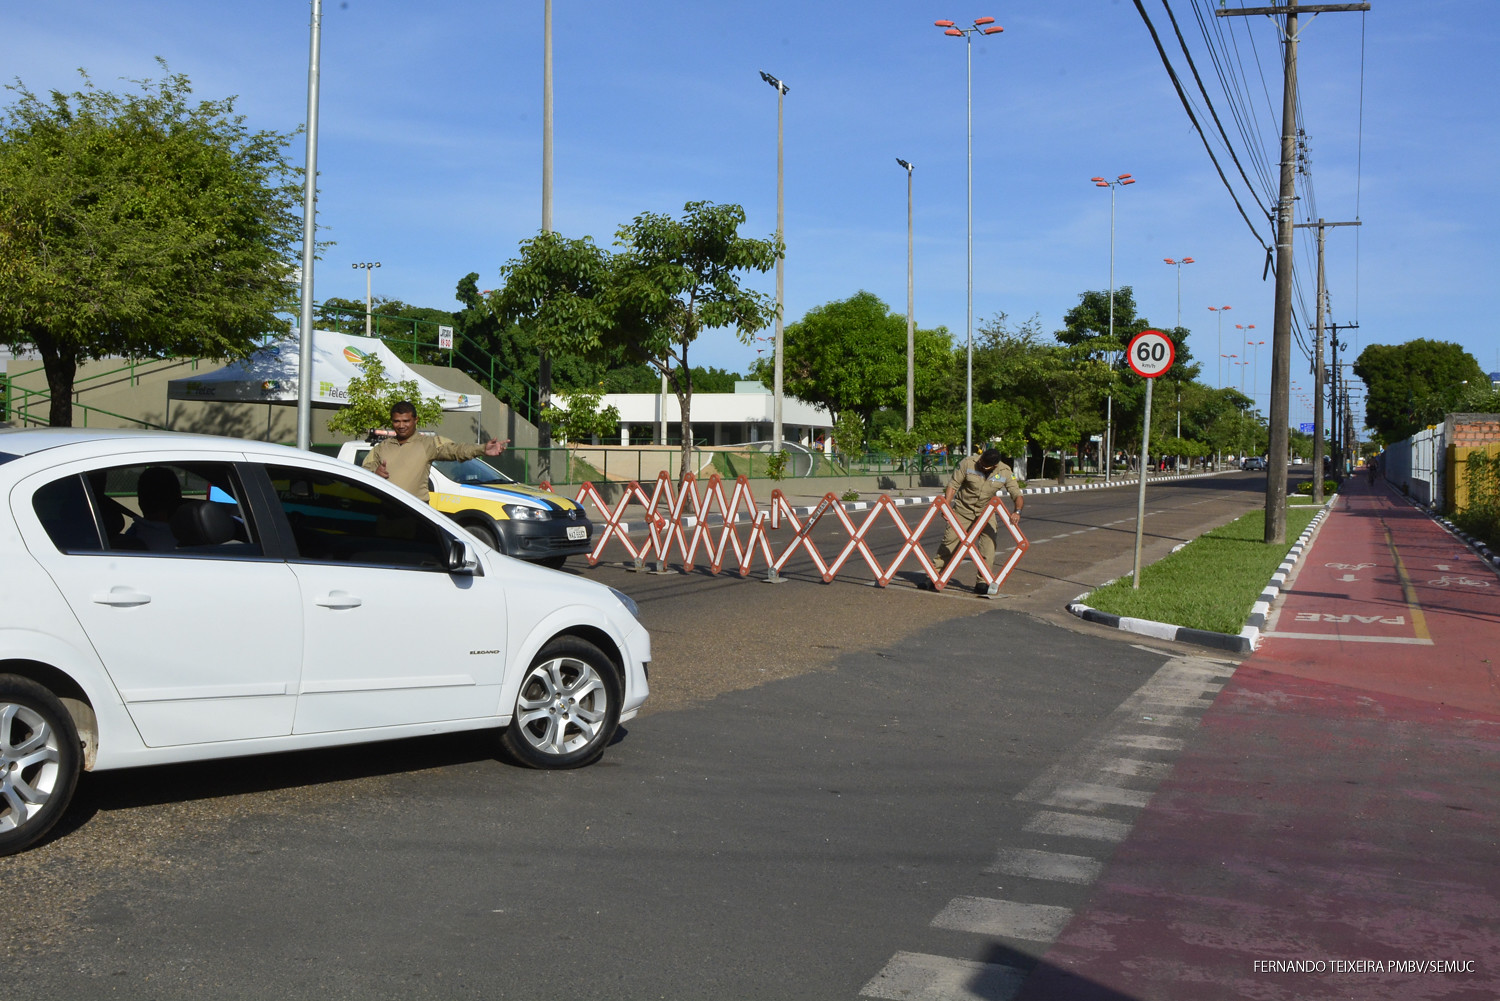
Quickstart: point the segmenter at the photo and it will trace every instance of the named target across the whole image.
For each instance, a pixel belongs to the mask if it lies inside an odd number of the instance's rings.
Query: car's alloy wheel
[[[0,675],[0,855],[11,854],[28,848],[47,833],[64,812],[76,786],[80,765],[80,752],[77,732],[70,716],[60,702],[42,686],[19,676]]]
[[[598,759],[618,728],[622,687],[617,668],[596,646],[575,637],[561,637],[550,642],[537,656],[522,682],[511,725],[506,729],[502,742],[512,755],[530,766],[542,768],[569,768],[588,764]]]

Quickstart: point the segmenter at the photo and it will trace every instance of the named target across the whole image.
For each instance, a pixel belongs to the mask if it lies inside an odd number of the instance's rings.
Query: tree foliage
[[[603,393],[599,390],[576,390],[568,394],[566,408],[560,408],[553,403],[544,413],[544,418],[564,441],[576,445],[595,437],[607,438],[617,432],[620,420],[619,409],[612,405],[601,407]]]
[[[300,241],[300,184],[284,153],[291,134],[249,130],[234,112],[234,98],[192,103],[188,77],[167,73],[160,81],[138,80],[136,92],[118,94],[98,89],[84,73],[82,90],[40,97],[19,83],[10,88],[19,96],[0,116],[0,342],[21,350],[34,346],[44,360],[51,396],[51,424],[70,425],[72,386],[78,364],[93,357],[189,354],[216,357],[247,355],[263,335],[288,329],[276,313],[295,311],[296,291],[289,264]]]
[[[739,205],[719,205],[709,202],[688,202],[681,218],[645,212],[618,230],[617,243],[622,249],[614,260],[611,297],[614,324],[609,333],[610,340],[666,378],[681,407],[684,474],[692,468],[691,400],[694,389],[689,349],[705,330],[731,328],[745,344],[774,317],[776,306],[769,297],[741,286],[742,273],[769,271],[782,251],[776,241],[742,237],[738,231],[746,216]]]
[[[1418,339],[1397,345],[1370,344],[1360,354],[1353,367],[1354,374],[1364,381],[1367,391],[1365,424],[1376,431],[1384,442],[1398,441],[1442,420],[1443,413],[1453,410],[1468,386],[1488,387],[1489,379],[1473,356],[1456,344],[1425,339]]]
[[[443,411],[441,398],[422,398],[416,380],[393,381],[386,375],[384,364],[378,354],[371,352],[361,362],[361,374],[350,381],[348,388],[349,403],[328,419],[329,431],[353,438],[362,438],[372,431],[389,425],[391,406],[400,401],[409,401],[415,407],[418,427],[434,424],[441,420]]]

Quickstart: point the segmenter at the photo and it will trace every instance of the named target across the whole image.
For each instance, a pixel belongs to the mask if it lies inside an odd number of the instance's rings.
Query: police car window
[[[91,471],[85,476],[105,535],[105,548],[112,552],[183,556],[254,557],[263,553],[247,509],[238,502],[243,493],[231,464],[211,462],[126,464]]]
[[[8,453],[0,452],[0,464],[3,464],[19,457],[20,456]]]
[[[299,557],[304,560],[434,570],[446,570],[448,536],[411,505],[354,480],[321,470],[271,465],[266,469],[291,529]]]
[[[433,467],[451,480],[461,485],[509,484],[516,482],[481,459],[476,458],[462,461],[438,461],[433,463]]]

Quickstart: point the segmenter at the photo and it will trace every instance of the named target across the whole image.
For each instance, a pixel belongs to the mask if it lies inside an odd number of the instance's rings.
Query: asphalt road
[[[708,573],[647,575],[605,565],[583,572],[633,593],[654,636],[653,699],[597,766],[571,773],[533,773],[496,761],[492,734],[88,776],[55,839],[0,866],[9,899],[0,940],[0,968],[32,998],[374,997],[853,998],[899,982],[910,959],[1024,969],[1042,950],[1025,925],[1079,904],[1087,884],[1037,880],[1003,861],[1042,851],[1102,862],[1114,841],[1036,826],[1038,810],[1114,760],[1097,752],[1139,716],[1131,697],[1154,679],[1185,670],[1209,694],[1224,663],[1082,626],[1061,612],[1062,601],[1130,569],[1135,493],[1119,489],[1031,498],[1023,526],[1033,544],[999,600],[920,592],[900,579],[884,590],[852,578],[823,585],[800,558],[781,585]],[[1196,480],[1148,492],[1148,559],[1261,503],[1259,475]],[[1149,741],[1131,754],[1141,795],[1166,773],[1175,744]],[[975,903],[1024,897],[1020,924],[973,924]],[[1189,733],[1200,700],[1189,696],[1158,725]],[[1128,827],[1135,802],[1100,804],[1100,821]],[[900,546],[895,530],[871,537],[877,552]]]

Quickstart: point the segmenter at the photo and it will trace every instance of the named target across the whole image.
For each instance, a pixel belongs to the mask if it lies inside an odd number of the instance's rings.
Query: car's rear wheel
[[[532,663],[521,684],[512,721],[502,736],[503,747],[517,760],[532,767],[551,769],[573,768],[590,764],[599,758],[617,730],[622,698],[622,685],[616,666],[594,645],[576,637],[559,637],[546,645]]]
[[[72,718],[51,691],[28,679],[12,675],[0,675],[0,857],[27,849],[48,833],[64,812],[76,787],[81,764],[79,740]]]

